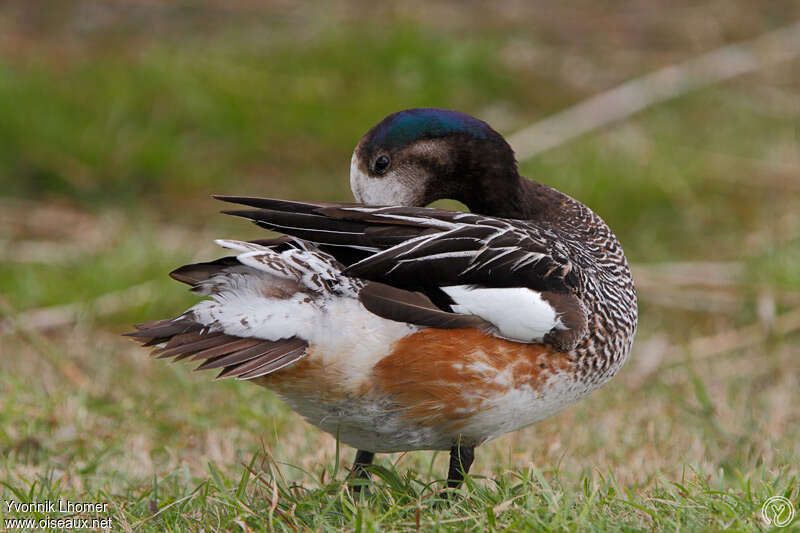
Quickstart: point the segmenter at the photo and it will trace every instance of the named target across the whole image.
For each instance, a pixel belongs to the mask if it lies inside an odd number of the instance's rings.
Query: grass
[[[134,13],[118,7],[96,16],[80,1],[40,15],[25,6],[0,8],[0,22],[8,37],[0,45],[0,319],[0,499],[106,501],[115,529],[143,531],[224,530],[509,530],[513,531],[768,530],[760,509],[766,498],[781,494],[800,507],[800,436],[797,327],[781,334],[781,321],[800,305],[799,122],[797,65],[786,65],[669,102],[611,128],[521,163],[523,173],[572,194],[599,212],[616,231],[635,267],[641,306],[639,333],[630,362],[607,387],[550,419],[479,448],[473,474],[454,500],[445,504],[438,492],[446,467],[446,454],[425,452],[380,456],[363,497],[353,497],[343,481],[354,452],[309,426],[268,392],[249,383],[218,381],[185,365],[154,361],[119,336],[131,323],[178,314],[195,300],[165,274],[182,263],[215,257],[214,237],[260,237],[258,229],[218,215],[210,192],[347,200],[347,169],[351,149],[361,134],[389,111],[431,104],[470,111],[508,132],[604,87],[697,51],[696,31],[684,20],[703,20],[710,7],[686,5],[637,16],[647,35],[611,29],[627,23],[623,12],[586,27],[575,11],[548,20],[541,9],[523,8],[511,18],[477,11],[424,16],[351,4],[354,15],[284,12],[278,8],[146,7]],[[788,2],[760,11],[743,2],[732,17],[719,21],[718,42],[701,42],[703,51],[730,39],[753,36],[797,15]],[[2,505],[2,518],[42,518],[46,515],[11,513]],[[42,327],[54,310],[68,325]]]
[[[381,486],[362,496],[353,496],[341,482],[321,483],[309,475],[309,486],[289,485],[268,466],[258,471],[258,462],[274,465],[266,456],[257,455],[243,468],[241,478],[229,478],[208,464],[208,478],[199,483],[184,472],[174,472],[133,496],[121,497],[100,491],[92,495],[97,500],[124,501],[126,513],[117,517],[123,527],[177,531],[208,528],[216,530],[262,528],[266,520],[278,530],[351,527],[355,531],[374,531],[390,528],[418,530],[561,530],[604,531],[637,529],[644,525],[651,529],[676,530],[703,524],[707,529],[744,530],[757,521],[762,501],[782,488],[780,476],[765,475],[756,482],[750,477],[737,480],[735,493],[730,486],[702,480],[693,473],[677,481],[655,482],[643,494],[640,487],[622,489],[611,474],[584,475],[578,480],[563,480],[556,474],[529,468],[496,476],[488,489],[473,478],[455,501],[444,499],[433,490],[428,482],[384,468],[372,469]],[[17,493],[18,498],[42,501],[59,497],[61,492],[46,479],[31,491]],[[152,515],[157,500],[163,507]],[[146,519],[134,520],[141,515],[149,515]]]

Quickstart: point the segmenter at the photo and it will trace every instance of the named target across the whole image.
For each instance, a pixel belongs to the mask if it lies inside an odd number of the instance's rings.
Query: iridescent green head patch
[[[448,110],[429,108],[421,108],[402,111],[389,116],[376,126],[371,139],[371,143],[380,146],[393,147],[407,145],[417,140],[442,137],[454,134],[463,134],[478,139],[487,140],[493,132],[487,124],[466,114]]]

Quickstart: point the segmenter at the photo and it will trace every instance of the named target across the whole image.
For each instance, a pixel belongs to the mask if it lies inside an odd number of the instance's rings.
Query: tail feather
[[[153,351],[152,355],[161,358],[167,358],[179,355],[187,355],[187,356],[223,345],[236,339],[236,337],[217,332],[201,335],[196,332],[182,335],[184,342],[177,343],[172,346],[169,346],[173,339],[163,348],[157,349]]]
[[[137,331],[127,335],[147,346],[156,340],[165,345],[152,351],[151,355],[160,358],[172,358],[175,362],[189,358],[193,361],[202,361],[196,370],[201,370],[222,368],[218,378],[231,377],[247,380],[275,371],[303,357],[308,345],[305,341],[297,338],[282,339],[275,341],[239,337],[218,332],[208,332],[208,328],[204,325],[186,318],[181,318],[136,325]],[[162,335],[163,331],[178,331],[182,331],[171,337]]]
[[[239,264],[235,257],[230,256],[211,261],[185,265],[170,272],[169,276],[180,282],[185,283],[194,287],[226,269]]]
[[[260,361],[263,364],[272,357],[279,357],[282,352],[284,354],[300,348],[305,348],[305,342],[298,339],[287,339],[282,341],[274,343],[259,343],[251,347],[206,360],[198,369],[210,369],[228,367],[234,367],[239,364],[254,360]]]
[[[126,334],[146,346],[156,346],[152,353],[153,357],[199,361],[198,370],[221,368],[219,376],[251,379],[277,370],[305,356],[318,308],[331,298],[355,298],[361,283],[341,275],[342,265],[329,255],[290,236],[250,242],[218,241],[223,247],[237,251],[239,255],[226,257],[209,262],[186,265],[170,273],[174,279],[191,285],[194,292],[211,297],[198,303],[178,318],[136,325],[136,331]]]
[[[241,364],[234,367],[227,367],[217,376],[221,378],[237,375],[239,379],[253,379],[276,371],[299,359],[305,355],[307,346],[304,342],[303,345],[295,348],[285,349],[281,349],[278,353],[273,352],[273,356],[269,357],[266,361],[260,358],[256,358]]]
[[[172,319],[162,320],[140,324],[135,326],[137,331],[126,333],[125,335],[137,338],[148,339],[144,342],[149,342],[153,339],[158,338],[171,338],[174,336],[192,331],[197,325],[188,321],[184,322],[181,317],[177,319]]]

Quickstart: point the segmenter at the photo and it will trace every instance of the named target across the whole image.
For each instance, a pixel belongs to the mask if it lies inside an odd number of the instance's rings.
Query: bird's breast
[[[316,351],[320,347],[310,346],[308,357],[275,373],[260,379],[259,383],[274,390],[311,423],[341,438],[346,444],[375,451],[395,451],[417,449],[446,449],[459,439],[480,443],[541,420],[581,397],[580,387],[575,381],[573,356],[539,344],[523,344],[497,338],[474,329],[426,329],[405,335],[375,357],[370,369],[357,376],[345,373],[346,365],[331,364],[334,359]]]

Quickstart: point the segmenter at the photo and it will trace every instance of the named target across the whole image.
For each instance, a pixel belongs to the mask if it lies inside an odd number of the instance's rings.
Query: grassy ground
[[[508,133],[582,98],[654,68],[800,18],[792,2],[753,3],[636,5],[612,12],[589,2],[579,7],[422,5],[391,10],[351,1],[334,9],[216,5],[62,3],[45,10],[25,1],[0,7],[0,381],[0,498],[22,501],[106,501],[115,530],[461,530],[470,528],[520,530],[769,530],[760,510],[768,496],[783,495],[800,508],[800,315],[800,63],[780,65],[657,107],[606,130],[520,163],[524,174],[567,191],[599,212],[613,226],[633,263],[641,301],[640,330],[630,362],[610,385],[557,416],[479,448],[472,476],[454,503],[443,505],[438,493],[447,457],[425,452],[380,456],[367,495],[354,499],[342,484],[354,452],[307,425],[265,390],[146,358],[145,352],[118,336],[134,322],[174,315],[195,301],[165,273],[186,261],[214,258],[213,237],[255,238],[259,230],[217,214],[209,192],[345,200],[351,148],[366,129],[392,110],[423,105],[457,108],[478,115]],[[45,518],[46,514],[9,512],[3,504],[2,518]]]

